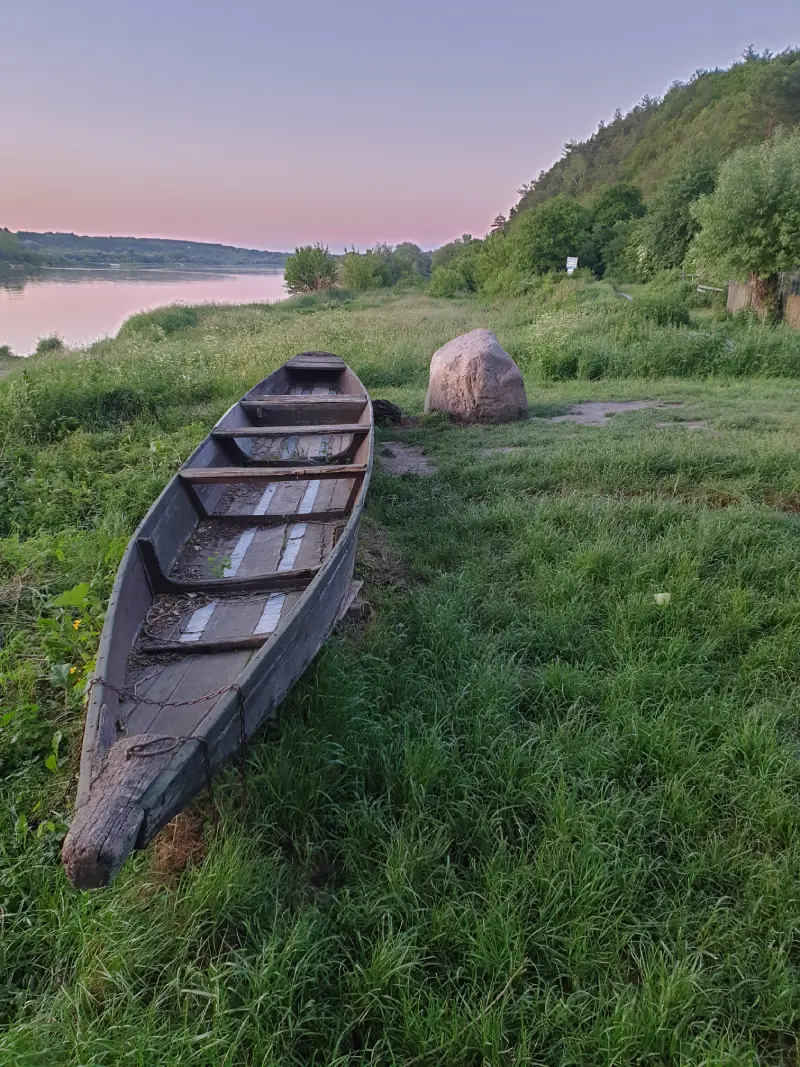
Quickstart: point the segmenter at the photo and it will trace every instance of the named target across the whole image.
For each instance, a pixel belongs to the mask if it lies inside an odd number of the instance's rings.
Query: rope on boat
[[[239,683],[233,683],[216,691],[195,698],[179,701],[157,701],[118,687],[102,678],[93,677],[86,689],[89,696],[95,685],[102,685],[114,692],[120,698],[161,708],[170,707],[183,707],[197,704],[220,697],[226,693],[235,691],[238,697],[239,745],[239,765],[240,773],[244,779],[243,748],[247,738],[244,696]],[[165,755],[190,742],[197,742],[202,749],[207,791],[215,823],[220,817],[213,793],[211,760],[207,738],[197,735],[175,736],[171,734],[150,738],[146,741],[132,744],[126,749],[126,759],[151,757]]]

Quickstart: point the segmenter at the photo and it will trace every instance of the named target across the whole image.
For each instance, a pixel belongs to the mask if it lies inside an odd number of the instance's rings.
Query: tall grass
[[[392,296],[197,310],[197,321],[161,337],[137,327],[85,354],[43,357],[0,382],[0,612],[0,907],[0,1063],[163,1065],[338,1064],[790,1064],[796,1056],[800,834],[796,704],[800,685],[800,573],[797,524],[800,384],[785,378],[545,380],[547,352],[590,342],[643,358],[650,344],[675,353],[690,330],[640,318],[607,288],[575,285],[546,296],[487,305]],[[132,859],[111,891],[81,897],[68,888],[57,859],[72,797],[81,718],[80,684],[89,670],[114,569],[133,526],[172,472],[227,404],[294,352],[317,347],[339,352],[377,393],[419,412],[431,353],[454,334],[488,324],[521,361],[535,415],[584,399],[660,398],[682,407],[618,416],[599,429],[535,419],[502,428],[457,428],[444,423],[395,432],[439,463],[434,478],[374,476],[358,567],[376,611],[366,632],[332,638],[285,704],[278,729],[249,745],[244,779],[226,771],[217,788],[219,823],[202,799],[194,810],[204,829],[186,869],[159,845]],[[696,331],[750,345],[761,366],[779,332],[742,324]],[[81,625],[55,602],[59,593],[80,586]],[[663,421],[706,420],[706,431],[658,427]]]

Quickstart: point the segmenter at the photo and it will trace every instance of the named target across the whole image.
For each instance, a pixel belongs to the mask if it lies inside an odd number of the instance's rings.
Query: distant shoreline
[[[284,274],[284,267],[280,266],[249,267],[241,266],[222,265],[218,267],[211,266],[201,269],[177,266],[165,267],[149,267],[139,266],[134,264],[117,267],[71,266],[43,266],[35,269],[34,273],[55,272],[95,272],[115,274],[133,271],[140,273],[223,274]]]

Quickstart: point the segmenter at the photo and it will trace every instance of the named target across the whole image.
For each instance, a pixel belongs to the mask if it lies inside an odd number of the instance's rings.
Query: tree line
[[[357,252],[354,247],[337,257],[330,253],[327,246],[321,243],[299,247],[288,257],[285,270],[285,283],[289,293],[298,294],[330,289],[338,285],[351,291],[363,291],[399,285],[421,285],[427,280],[431,269],[432,255],[411,242],[404,242],[393,247],[386,244],[378,244],[362,253]]]
[[[508,218],[498,215],[488,235],[481,239],[465,234],[429,254],[409,242],[393,249],[383,244],[360,254],[353,249],[337,259],[322,245],[299,248],[287,264],[287,284],[293,293],[340,284],[346,289],[361,290],[429,279],[430,295],[446,297],[472,292],[513,295],[536,287],[541,276],[565,270],[567,257],[577,257],[582,270],[620,282],[648,282],[665,269],[686,268],[710,282],[753,281],[756,308],[768,316],[778,304],[778,274],[800,269],[800,51],[790,49],[776,57],[749,49],[729,71],[698,72],[688,85],[675,84],[662,101],[646,99],[626,116],[619,114],[584,144],[569,143],[562,160],[523,189]]]

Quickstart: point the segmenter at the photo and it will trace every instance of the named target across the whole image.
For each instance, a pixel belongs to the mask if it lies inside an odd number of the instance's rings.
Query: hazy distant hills
[[[81,236],[70,233],[41,233],[20,231],[17,236],[23,249],[35,254],[39,265],[57,267],[102,267],[197,268],[282,269],[286,260],[286,253],[240,248],[219,244],[151,238]]]

